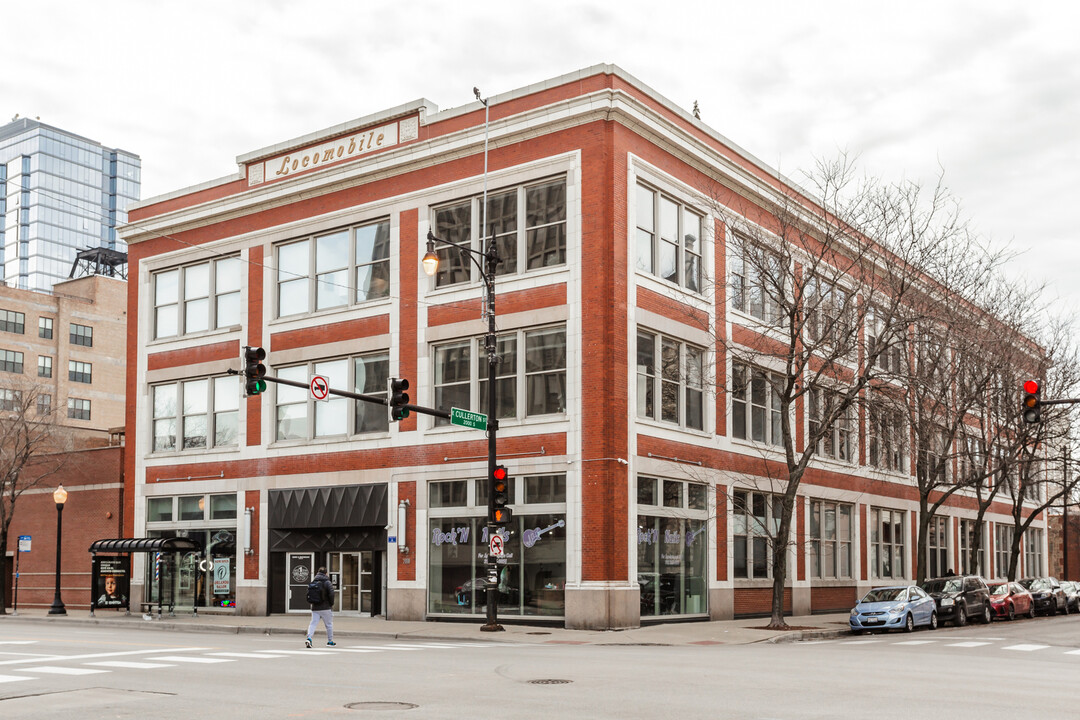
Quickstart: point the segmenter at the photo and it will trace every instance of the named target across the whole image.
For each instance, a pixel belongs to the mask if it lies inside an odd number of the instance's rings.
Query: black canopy
[[[184,537],[158,537],[156,538],[105,539],[94,541],[88,551],[92,553],[103,552],[170,552],[196,550],[201,550],[202,546],[194,540]]]

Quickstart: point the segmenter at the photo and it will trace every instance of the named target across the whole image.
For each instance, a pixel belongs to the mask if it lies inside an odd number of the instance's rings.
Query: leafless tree
[[[722,220],[728,260],[726,285],[736,317],[714,334],[717,352],[730,361],[730,377],[719,380],[720,390],[728,394],[733,416],[731,435],[758,442],[761,460],[754,480],[741,476],[738,482],[755,484],[772,494],[772,524],[757,522],[753,530],[768,539],[772,585],[771,627],[784,628],[783,601],[793,515],[800,484],[815,458],[829,457],[842,462],[857,462],[857,412],[874,385],[884,390],[903,371],[892,361],[907,351],[909,330],[933,319],[921,313],[939,307],[949,295],[941,278],[972,280],[991,259],[969,231],[956,205],[941,183],[929,188],[908,182],[890,185],[855,177],[853,162],[844,155],[805,174],[804,189],[779,182],[768,202],[752,203],[724,188],[715,192],[715,211]],[[795,420],[805,416],[806,422],[797,427]]]
[[[24,376],[13,374],[0,379],[0,550],[7,547],[9,530],[19,498],[26,492],[43,485],[47,478],[55,474],[63,464],[64,452],[70,449],[71,437],[70,430],[58,422],[50,402],[43,401],[47,397],[52,400],[50,388],[30,381]],[[0,577],[7,576],[6,555],[0,551]],[[3,585],[0,582],[0,614],[5,613],[6,602]]]

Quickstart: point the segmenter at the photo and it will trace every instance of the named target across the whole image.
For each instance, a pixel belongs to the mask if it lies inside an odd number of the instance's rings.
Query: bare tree
[[[769,548],[772,585],[771,627],[784,628],[783,604],[792,522],[799,487],[812,460],[823,455],[845,462],[856,462],[857,410],[873,385],[887,386],[899,371],[890,360],[905,349],[909,330],[929,319],[920,314],[926,308],[939,306],[949,294],[937,278],[978,276],[974,263],[986,262],[986,254],[969,232],[956,206],[940,182],[930,189],[911,183],[887,185],[855,177],[853,164],[845,156],[821,164],[804,178],[809,192],[779,182],[769,203],[753,204],[724,189],[715,193],[715,212],[723,219],[728,261],[727,287],[737,318],[714,334],[718,353],[730,360],[730,383],[720,380],[721,391],[729,392],[733,418],[731,435],[758,442],[761,460],[753,481],[772,494],[771,524],[761,522],[753,508],[746,514],[755,518],[754,532],[765,536]],[[872,324],[872,338],[862,341],[868,322]],[[929,293],[938,303],[922,301]]]
[[[42,486],[48,477],[56,473],[63,464],[63,452],[70,449],[70,431],[59,423],[52,410],[50,388],[31,382],[22,375],[11,375],[0,381],[0,550],[7,547],[9,529],[20,497],[27,491]],[[6,600],[2,582],[0,585],[0,614],[5,614]],[[6,555],[0,551],[0,577],[6,576]]]

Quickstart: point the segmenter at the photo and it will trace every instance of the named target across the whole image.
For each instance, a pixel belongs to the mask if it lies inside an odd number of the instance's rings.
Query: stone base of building
[[[794,586],[791,590],[792,616],[803,616],[810,615],[812,607],[811,600],[811,589],[809,585]]]
[[[421,621],[425,620],[427,591],[423,588],[386,588],[386,619],[393,621]]]
[[[268,615],[266,587],[260,586],[240,586],[236,588],[236,613],[243,616],[263,616]]]
[[[721,620],[730,620],[734,618],[734,588],[730,587],[714,588],[709,590],[709,614],[710,620],[718,621]]]
[[[565,627],[569,629],[602,630],[609,630],[635,628],[640,626],[640,592],[638,584],[583,583],[577,586],[567,585],[565,589]]]

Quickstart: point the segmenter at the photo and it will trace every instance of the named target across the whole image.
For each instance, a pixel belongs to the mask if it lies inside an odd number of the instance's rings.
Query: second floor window
[[[520,419],[527,417],[566,413],[566,331],[564,326],[547,328],[523,330],[499,336],[497,346],[499,361],[496,371],[497,393],[497,416],[502,419]],[[435,346],[433,351],[435,407],[449,410],[453,407],[487,413],[489,400],[487,393],[488,363],[483,338],[473,338]],[[436,426],[449,424],[448,420],[436,418]]]
[[[228,257],[159,272],[154,274],[154,338],[162,338],[197,333],[240,325],[240,291],[244,265],[239,257]]]
[[[52,376],[53,358],[49,356],[39,356],[38,361],[38,376],[44,378],[51,378]]]
[[[900,410],[884,401],[872,399],[869,405],[867,425],[867,462],[872,466],[895,472],[902,472],[904,468],[905,451],[906,445],[905,441],[906,435],[903,415]]]
[[[238,442],[238,415],[240,392],[237,379],[232,376],[196,379],[154,386],[152,390],[153,416],[153,452],[162,452],[236,446]]]
[[[778,322],[782,306],[781,301],[786,286],[783,263],[779,256],[755,244],[741,235],[735,235],[730,258],[730,274],[729,278],[732,307],[768,324]]]
[[[439,238],[480,251],[485,247],[487,238],[494,238],[500,262],[496,269],[496,275],[518,274],[525,271],[566,264],[566,226],[567,208],[565,179],[560,178],[489,193],[486,214],[481,212],[482,196],[460,201],[434,210],[434,232]],[[446,245],[436,245],[440,262],[435,279],[436,288],[471,281],[474,277],[472,262],[459,251]],[[483,221],[487,228],[478,228]]]
[[[770,373],[735,362],[733,365],[731,394],[732,400],[732,435],[737,438],[766,443],[778,446],[783,444],[780,397],[773,384],[777,379]]]
[[[22,374],[24,370],[24,356],[22,352],[6,350],[0,350],[0,371]]]
[[[386,298],[390,292],[390,220],[383,220],[283,244],[277,247],[278,316],[283,317]]]
[[[22,402],[22,394],[20,390],[6,389],[0,389],[0,411],[15,412],[21,410]]]
[[[6,310],[0,310],[0,331],[22,334],[25,332],[25,313]]]
[[[91,363],[80,362],[76,361],[69,361],[69,381],[84,383],[88,384],[92,382],[92,367]]]
[[[73,345],[89,347],[93,347],[93,327],[73,323],[70,325],[69,342]]]
[[[331,395],[329,401],[317,402],[312,399],[309,390],[278,384],[276,391],[276,441],[303,440],[322,437],[346,436],[389,431],[387,408],[383,405]],[[307,384],[313,374],[328,377],[331,389],[350,389],[361,394],[385,397],[389,372],[389,355],[385,351],[348,358],[342,358],[283,368],[276,373],[282,378]]]
[[[51,414],[52,410],[52,395],[43,393],[37,396],[36,401],[36,411],[39,416],[46,416]]]
[[[692,292],[701,292],[701,265],[703,216],[666,195],[640,183],[637,187],[636,204],[637,221],[636,238],[636,261],[638,269],[683,287]]]
[[[641,417],[679,424],[691,429],[702,430],[704,425],[703,353],[701,349],[674,339],[645,331],[639,331],[637,335],[637,415]]]
[[[39,338],[46,339],[53,339],[53,319],[46,317],[39,317]]]
[[[89,421],[91,418],[91,401],[86,399],[68,398],[68,418]]]
[[[821,429],[822,419],[833,412],[835,407],[843,400],[839,392],[814,386],[809,392],[809,423],[811,436],[821,433],[815,452],[819,455],[846,462],[855,461],[854,436],[854,424],[850,405],[828,427]]]

